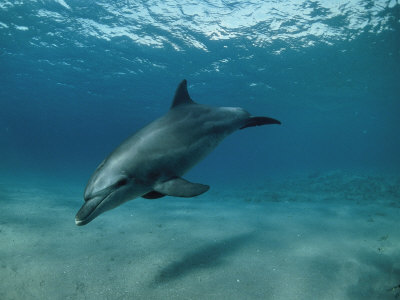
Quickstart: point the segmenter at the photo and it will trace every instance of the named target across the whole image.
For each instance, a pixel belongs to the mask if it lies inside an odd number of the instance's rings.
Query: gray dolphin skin
[[[167,195],[178,197],[192,197],[200,195],[209,189],[208,185],[190,182],[182,178],[184,174],[211,152],[225,137],[237,130],[249,127],[270,124],[282,124],[277,120],[267,117],[253,117],[242,108],[222,107],[216,108],[198,104],[191,99],[187,90],[187,81],[183,80],[178,86],[170,110],[163,116],[136,132],[115,149],[97,168],[89,180],[84,193],[84,203],[78,212],[75,219],[76,225],[86,225],[101,214],[137,197],[152,199],[160,198]]]

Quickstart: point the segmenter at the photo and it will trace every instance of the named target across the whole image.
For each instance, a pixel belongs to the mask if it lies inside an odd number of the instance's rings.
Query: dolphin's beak
[[[108,197],[101,196],[97,196],[93,198],[86,201],[82,206],[76,215],[75,220],[76,225],[80,226],[88,224],[91,221],[101,213],[97,210],[98,206]]]

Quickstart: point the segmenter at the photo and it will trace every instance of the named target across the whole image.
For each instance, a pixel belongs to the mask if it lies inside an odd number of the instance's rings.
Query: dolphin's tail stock
[[[281,124],[281,122],[275,119],[267,117],[250,117],[245,121],[245,125],[241,127],[240,128],[240,129],[244,129],[244,128],[257,126],[273,124]]]

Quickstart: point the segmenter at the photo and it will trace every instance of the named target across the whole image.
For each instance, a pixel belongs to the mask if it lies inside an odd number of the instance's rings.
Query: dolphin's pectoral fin
[[[161,198],[167,195],[160,193],[156,191],[152,191],[147,193],[143,195],[142,194],[142,198],[149,199],[156,199]]]
[[[245,125],[244,125],[239,129],[243,129],[249,127],[264,125],[275,124],[281,124],[281,122],[275,119],[267,117],[251,117],[247,119]]]
[[[159,183],[154,186],[154,190],[159,193],[171,196],[180,197],[192,197],[197,196],[209,190],[209,186],[201,184],[189,182],[181,178],[176,178],[160,183]]]

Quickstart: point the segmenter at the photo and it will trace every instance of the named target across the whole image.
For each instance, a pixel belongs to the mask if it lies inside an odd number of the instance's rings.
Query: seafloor
[[[74,223],[74,216],[83,201],[81,187],[66,184],[58,185],[44,180],[12,184],[8,178],[2,178],[0,186],[0,299],[255,299],[400,299],[400,177],[391,176],[361,175],[338,171],[327,173],[315,173],[271,180],[251,185],[215,186],[207,193],[197,198],[187,199],[167,197],[156,200],[141,200],[132,201],[99,217],[87,226],[77,227]]]

